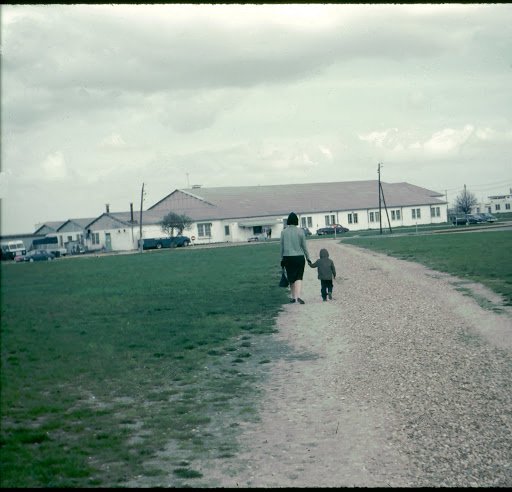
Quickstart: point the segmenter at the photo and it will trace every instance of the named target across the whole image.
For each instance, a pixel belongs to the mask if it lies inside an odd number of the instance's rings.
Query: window
[[[350,224],[354,223],[354,224],[358,223],[358,214],[356,213],[349,213],[348,216],[348,223]]]
[[[228,236],[230,235],[230,230],[229,225],[225,225],[225,235]]]
[[[200,223],[202,224],[197,224],[198,232],[198,236],[201,237],[211,237],[211,223]]]
[[[401,212],[400,210],[396,210],[396,219],[399,220],[401,219]]]
[[[495,210],[498,211],[501,209],[500,204],[496,204],[495,206]]]
[[[412,219],[420,219],[421,217],[421,210],[418,208],[414,209],[412,209]]]
[[[313,222],[312,221],[312,217],[302,217],[301,220],[301,226],[304,227],[312,227]]]
[[[72,240],[72,236],[67,236],[68,243],[69,242],[73,241]]]
[[[505,205],[505,209],[508,210],[510,210],[510,203],[506,203]]]
[[[370,212],[369,214],[369,218],[370,222],[374,222],[375,221],[374,216],[374,212]]]
[[[440,215],[440,207],[431,207],[431,217],[439,217]]]
[[[326,215],[325,218],[325,225],[328,226],[334,224],[335,224],[335,215]]]
[[[100,243],[99,238],[99,233],[92,233],[92,244],[98,244]]]

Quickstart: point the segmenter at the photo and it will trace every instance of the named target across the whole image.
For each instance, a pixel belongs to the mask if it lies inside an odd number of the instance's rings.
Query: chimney
[[[130,220],[132,224],[134,222],[133,207],[133,203],[130,203],[130,213],[131,218]]]
[[[108,215],[109,211],[109,205],[107,202],[106,207],[106,212]]]

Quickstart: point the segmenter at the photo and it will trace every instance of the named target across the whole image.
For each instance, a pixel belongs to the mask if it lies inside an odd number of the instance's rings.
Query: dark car
[[[453,225],[466,225],[467,223],[467,219],[465,215],[458,215],[456,216],[452,216],[450,219],[450,220]]]
[[[327,227],[321,228],[316,231],[317,235],[323,235],[338,234],[342,233],[347,232],[350,230],[340,225],[335,225],[337,226]]]
[[[483,220],[485,222],[494,222],[497,220],[495,216],[489,213],[482,213],[478,214]]]
[[[15,261],[25,262],[46,261],[51,261],[55,259],[55,255],[45,250],[34,250],[29,252],[25,255],[20,257],[15,257]]]
[[[482,221],[482,219],[474,214],[466,214],[465,216],[468,224],[474,224],[481,223]]]
[[[190,245],[191,240],[188,236],[178,235],[180,236],[172,237],[150,238],[144,238],[143,247],[144,250],[151,249],[174,248],[177,247],[181,247]]]

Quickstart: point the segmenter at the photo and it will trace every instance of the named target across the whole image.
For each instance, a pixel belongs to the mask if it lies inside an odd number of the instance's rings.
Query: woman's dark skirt
[[[302,280],[304,271],[305,263],[305,257],[302,255],[298,256],[284,256],[283,260],[287,275],[289,283],[291,284],[298,280]]]

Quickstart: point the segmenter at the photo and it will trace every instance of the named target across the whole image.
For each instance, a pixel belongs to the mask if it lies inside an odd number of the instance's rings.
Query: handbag
[[[282,273],[281,278],[279,284],[280,287],[284,287],[285,288],[289,286],[289,282],[286,275],[285,269],[283,266],[282,271]]]

